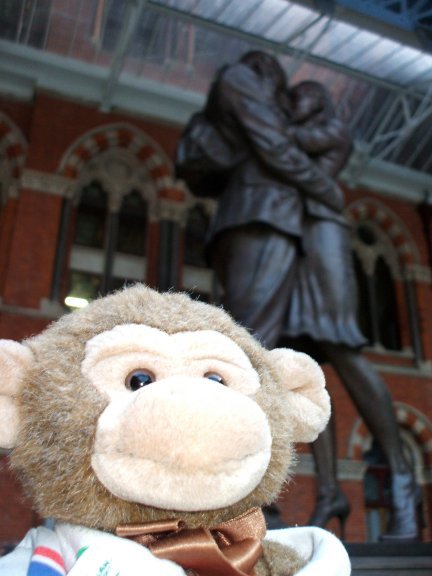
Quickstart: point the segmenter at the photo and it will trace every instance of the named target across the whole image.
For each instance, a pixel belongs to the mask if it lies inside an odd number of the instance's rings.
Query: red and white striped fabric
[[[66,572],[65,563],[63,558],[60,553],[53,549],[45,546],[37,546],[33,552],[28,572],[28,576],[65,576]]]

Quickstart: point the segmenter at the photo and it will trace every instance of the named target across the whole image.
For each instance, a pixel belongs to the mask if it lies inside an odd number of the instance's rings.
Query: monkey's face
[[[216,509],[234,504],[252,492],[262,479],[270,461],[272,440],[268,418],[254,398],[260,387],[259,379],[247,356],[237,344],[222,334],[212,330],[187,332],[170,335],[155,328],[136,324],[118,326],[97,336],[88,342],[82,371],[89,381],[109,402],[98,421],[91,463],[97,477],[110,492],[121,499],[145,505],[191,512]]]
[[[244,512],[248,508],[269,503],[276,497],[292,464],[292,442],[313,440],[328,421],[329,401],[321,369],[308,356],[286,349],[267,351],[221,310],[177,294],[159,294],[141,285],[95,302],[82,311],[66,316],[26,344],[0,340],[0,369],[5,377],[0,382],[0,446],[12,448],[11,462],[40,515],[111,531],[119,524],[181,517],[189,526],[214,525]]]

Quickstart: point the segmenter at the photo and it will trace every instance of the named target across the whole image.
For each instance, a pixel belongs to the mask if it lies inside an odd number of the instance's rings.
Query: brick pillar
[[[17,207],[17,198],[10,198],[0,212],[0,296],[3,296],[6,275],[9,265],[13,230],[14,230]]]
[[[31,508],[30,503],[24,497],[20,484],[9,469],[8,464],[8,458],[4,455],[0,455],[0,492],[1,496],[0,501],[0,543],[9,544],[15,544],[21,540],[29,528],[39,523],[36,515]]]
[[[9,263],[4,282],[3,293],[3,300],[5,304],[33,308],[39,308],[41,299],[50,297],[52,280],[56,251],[58,229],[60,221],[62,198],[58,196],[41,193],[29,190],[22,190],[19,197],[13,231],[10,242]]]

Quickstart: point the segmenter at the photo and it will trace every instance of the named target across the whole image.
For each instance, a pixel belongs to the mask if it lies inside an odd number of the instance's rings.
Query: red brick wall
[[[19,198],[14,229],[11,235],[9,257],[9,266],[6,272],[3,291],[3,298],[5,304],[35,308],[39,308],[41,298],[49,298],[51,286],[52,273],[55,257],[57,236],[62,198],[27,190],[22,190]]]
[[[49,324],[50,320],[42,317],[34,317],[21,314],[16,314],[5,312],[0,312],[0,338],[16,340],[19,341],[37,334],[40,332]]]
[[[0,296],[3,296],[4,289],[10,258],[12,237],[15,225],[16,212],[18,201],[15,199],[9,199],[5,206],[0,210]]]
[[[34,107],[32,103],[15,100],[3,97],[0,96],[0,111],[16,124],[23,134],[26,139],[28,139],[29,134],[34,111]]]
[[[29,502],[25,499],[20,486],[17,480],[8,468],[8,460],[6,456],[0,455],[0,516],[1,520],[0,525],[0,543],[16,543],[21,540],[29,528],[40,522],[36,515],[32,510]]]
[[[278,505],[281,510],[281,517],[290,526],[301,525],[307,525],[309,519],[313,511],[317,486],[315,478],[308,476],[303,476],[294,474],[292,480],[286,484],[278,500]],[[343,481],[341,486],[351,505],[351,512],[346,521],[344,537],[347,541],[354,542],[361,542],[365,541],[367,537],[366,520],[364,506],[364,502],[363,487],[361,482],[351,481]],[[342,538],[341,525],[338,518],[334,518],[328,524],[325,528]]]

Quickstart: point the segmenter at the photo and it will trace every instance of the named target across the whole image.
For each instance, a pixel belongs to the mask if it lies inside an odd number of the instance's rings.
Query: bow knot
[[[117,535],[131,539],[149,548],[154,555],[162,559],[168,559],[178,564],[187,570],[200,576],[254,576],[254,566],[262,555],[262,546],[261,541],[266,533],[266,527],[264,517],[260,508],[253,508],[237,517],[210,528],[187,528],[184,522],[178,519],[165,520],[140,524],[131,524],[119,525],[116,530]]]

